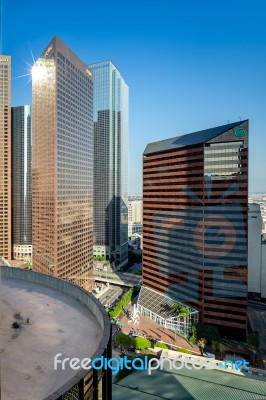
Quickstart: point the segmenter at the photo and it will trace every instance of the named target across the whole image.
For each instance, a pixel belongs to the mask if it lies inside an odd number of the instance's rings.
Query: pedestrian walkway
[[[128,334],[133,331],[139,335],[155,339],[162,342],[191,350],[195,352],[199,352],[198,347],[191,346],[187,340],[177,335],[173,332],[165,328],[146,317],[139,314],[140,321],[139,324],[128,323],[129,318],[124,314],[119,319],[122,325],[121,329],[124,333]],[[128,307],[128,313],[133,312],[133,307]]]

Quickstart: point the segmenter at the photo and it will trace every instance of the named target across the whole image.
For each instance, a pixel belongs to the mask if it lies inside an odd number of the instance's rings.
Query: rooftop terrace
[[[7,267],[1,267],[1,340],[0,346],[2,370],[1,375],[2,392],[3,398],[11,400],[25,399],[30,400],[43,399],[56,392],[79,372],[67,366],[65,370],[54,370],[54,356],[58,353],[62,353],[61,359],[67,357],[71,358],[76,357],[81,359],[87,357],[91,358],[102,353],[107,341],[110,328],[109,321],[105,320],[105,314],[102,307],[96,299],[79,287],[52,277],[30,271],[25,271]],[[15,321],[19,326],[16,330],[12,326]]]

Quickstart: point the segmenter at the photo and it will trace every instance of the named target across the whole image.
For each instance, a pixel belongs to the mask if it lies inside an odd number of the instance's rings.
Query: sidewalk
[[[166,329],[160,325],[155,323],[155,322],[144,316],[139,314],[139,318],[140,320],[139,324],[128,323],[128,318],[124,315],[118,319],[122,324],[121,331],[128,334],[132,331],[136,332],[137,334],[142,335],[146,337],[156,339],[165,343],[188,349],[196,352],[200,352],[199,351],[198,347],[194,347],[190,345],[188,341],[187,341],[170,330]],[[129,312],[133,312],[133,307],[129,307],[128,310]]]

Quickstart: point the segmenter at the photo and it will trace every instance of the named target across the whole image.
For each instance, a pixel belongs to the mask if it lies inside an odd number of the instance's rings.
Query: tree
[[[156,342],[154,345],[154,347],[157,347],[165,349],[169,349],[169,347],[164,343],[160,342]]]
[[[115,340],[116,344],[122,346],[120,347],[129,348],[132,346],[132,339],[127,335],[123,333],[120,333],[116,335]]]
[[[130,288],[121,299],[109,312],[109,317],[112,318],[117,318],[122,311],[128,304],[132,299],[133,294],[136,293],[136,289],[134,288]]]
[[[259,335],[257,331],[255,331],[251,333],[248,336],[248,343],[252,349],[252,350],[256,351],[259,347],[260,343],[260,339]]]
[[[151,347],[151,343],[148,339],[140,337],[136,337],[132,339],[132,347],[135,349],[140,349],[138,350],[150,348]]]
[[[212,341],[219,341],[219,332],[217,328],[211,325],[208,325],[197,323],[192,326],[189,339],[191,343],[195,344],[199,343],[198,342],[201,338],[205,338],[208,344],[211,344]]]
[[[192,354],[192,352],[190,350],[180,347],[176,349],[176,351],[188,354]]]
[[[198,341],[198,345],[200,349],[201,353],[201,355],[203,355],[205,346],[206,346],[206,339],[202,338],[199,340]]]
[[[99,262],[103,261],[107,261],[105,257],[103,256],[95,256],[93,257],[94,261],[101,261]],[[109,265],[109,260],[108,263]]]
[[[213,353],[219,348],[219,343],[217,341],[213,340],[212,339],[211,346]]]
[[[248,335],[248,343],[252,350],[253,364],[254,366],[255,362],[255,354],[258,349],[260,345],[260,337],[258,332],[256,330]]]
[[[183,315],[186,320],[189,316],[191,312],[190,308],[186,306],[179,302],[180,303],[175,303],[171,306],[169,311],[174,314]]]
[[[227,348],[224,344],[220,343],[218,343],[218,349],[220,352],[220,357],[222,360],[222,356],[223,352],[225,352]]]

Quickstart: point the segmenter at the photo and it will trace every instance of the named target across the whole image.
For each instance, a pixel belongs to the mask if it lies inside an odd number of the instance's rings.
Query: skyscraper
[[[11,56],[0,55],[0,258],[3,257],[7,259],[11,259]]]
[[[128,205],[128,237],[132,239],[133,235],[136,234],[142,235],[142,199],[140,200],[133,199],[129,198]]]
[[[175,301],[180,301],[188,304],[200,311],[200,321],[206,324],[216,325],[225,336],[245,339],[247,327],[247,223],[248,201],[248,120],[238,122],[149,144],[144,151],[143,164],[143,286],[162,293]]]
[[[129,200],[128,205],[128,220],[129,222],[142,224],[142,199],[140,200]]]
[[[18,259],[22,259],[31,258],[32,250],[32,176],[31,169],[32,157],[31,124],[31,107],[27,105],[26,106],[12,107],[11,112],[11,131],[12,175],[11,183],[12,189],[12,248],[13,258]]]
[[[110,61],[89,64],[89,68],[93,71],[94,79],[94,184],[94,256],[100,255],[104,256],[116,265],[127,263],[128,248],[127,239],[127,218],[128,214],[127,210],[128,194],[128,87],[125,82],[120,73]]]
[[[259,297],[266,298],[266,237],[262,234],[263,222],[260,204],[254,202],[249,204],[248,223],[248,269],[248,287],[249,295],[251,300],[258,300]]]
[[[81,285],[85,284],[90,286],[93,263],[93,110],[93,90],[92,73],[84,63],[67,47],[55,36],[33,67],[32,72],[33,93],[32,104],[33,159],[32,166],[32,229],[33,257],[33,269],[67,279]]]

